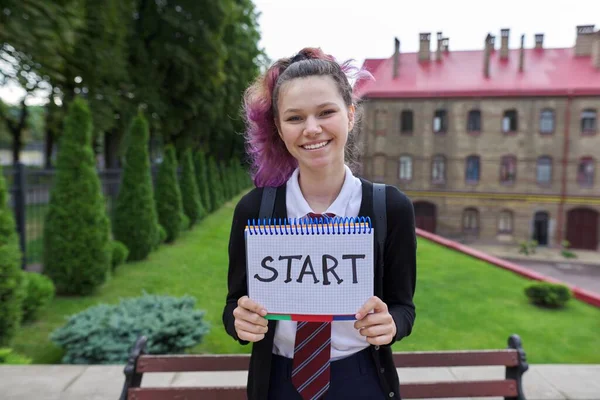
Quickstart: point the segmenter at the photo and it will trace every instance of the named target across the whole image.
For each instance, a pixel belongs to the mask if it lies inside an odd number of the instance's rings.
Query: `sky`
[[[419,32],[430,32],[432,40],[431,49],[435,48],[436,32],[441,31],[445,37],[449,37],[449,50],[482,50],[485,36],[490,33],[496,36],[499,44],[500,29],[510,28],[509,47],[519,48],[521,35],[525,34],[525,47],[533,47],[535,33],[544,33],[544,47],[570,47],[574,45],[577,25],[596,25],[596,29],[600,28],[600,0],[485,0],[423,0],[419,1],[389,0],[253,0],[260,14],[259,21],[261,36],[260,44],[271,60],[291,56],[304,47],[320,47],[340,61],[354,59],[359,66],[366,58],[387,58],[393,53],[395,36],[401,41],[401,52],[416,52],[419,45]],[[11,103],[17,102],[22,92],[17,88],[0,88],[0,97]]]

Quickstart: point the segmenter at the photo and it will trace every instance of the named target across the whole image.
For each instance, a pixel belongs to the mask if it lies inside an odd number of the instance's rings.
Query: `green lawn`
[[[528,303],[522,291],[528,281],[514,274],[420,239],[418,253],[418,279],[416,299],[417,319],[412,335],[394,346],[395,351],[414,350],[503,348],[510,333],[521,334],[529,363],[600,363],[600,310],[578,301],[571,301],[566,309],[560,311],[540,309]],[[33,358],[35,363],[60,363],[61,351],[48,340],[48,334],[63,323],[66,317],[100,302],[113,303],[124,297],[141,295],[143,290],[153,294],[192,295],[198,299],[198,307],[207,311],[207,317],[213,328],[204,343],[191,350],[196,353],[238,353],[250,351],[250,346],[240,346],[224,333],[221,322],[221,314],[226,292],[227,260],[227,244],[234,203],[229,203],[220,210],[203,221],[201,225],[183,235],[176,244],[163,247],[152,254],[147,261],[121,266],[114,277],[94,296],[83,298],[57,298],[37,322],[22,328],[14,346],[15,351]]]

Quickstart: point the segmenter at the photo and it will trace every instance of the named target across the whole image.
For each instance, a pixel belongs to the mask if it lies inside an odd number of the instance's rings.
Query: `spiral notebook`
[[[281,220],[249,220],[245,229],[248,287],[248,296],[265,307],[268,313],[267,319],[310,321],[353,320],[355,314],[373,293],[374,270],[373,261],[374,231],[369,217],[347,218],[330,218]]]

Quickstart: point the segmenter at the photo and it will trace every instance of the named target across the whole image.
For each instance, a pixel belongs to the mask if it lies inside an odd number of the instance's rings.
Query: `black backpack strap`
[[[276,187],[264,187],[262,197],[260,209],[259,214],[259,220],[267,219],[271,218],[273,214],[274,207],[277,189]]]
[[[386,240],[387,228],[386,201],[386,189],[385,184],[377,183],[373,183],[373,207],[375,219],[374,225],[380,257],[378,266],[381,270],[382,276],[384,271],[383,266],[384,245]]]

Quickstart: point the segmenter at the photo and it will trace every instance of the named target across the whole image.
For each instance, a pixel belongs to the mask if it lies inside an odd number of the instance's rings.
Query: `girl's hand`
[[[238,305],[233,311],[235,331],[240,339],[251,342],[257,342],[263,339],[268,329],[267,325],[268,321],[263,317],[268,313],[262,306],[248,298],[248,296],[242,296],[238,301]]]
[[[356,315],[356,320],[354,327],[360,331],[360,334],[367,337],[367,342],[374,345],[385,345],[391,343],[396,334],[396,326],[391,315],[389,314],[387,304],[376,296],[373,296],[363,305]]]

